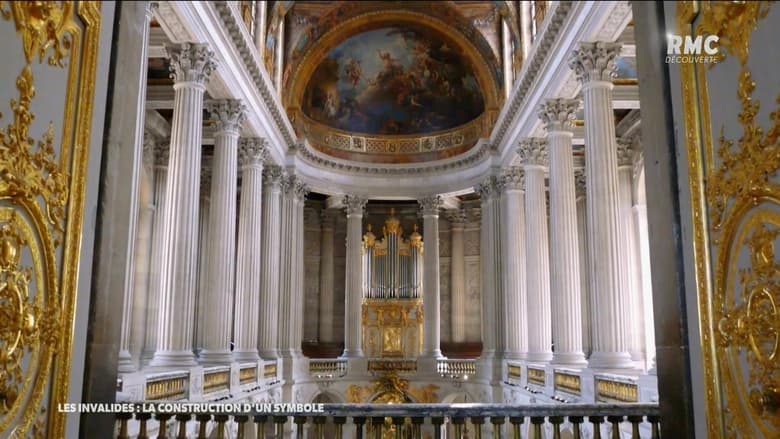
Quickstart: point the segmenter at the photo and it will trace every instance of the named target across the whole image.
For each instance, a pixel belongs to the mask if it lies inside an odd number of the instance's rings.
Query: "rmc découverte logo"
[[[694,37],[688,35],[684,36],[669,34],[667,37],[667,54],[665,60],[666,63],[674,64],[683,63],[708,63],[717,61],[718,48],[717,45],[719,38],[717,35],[709,35],[705,37],[701,35]]]

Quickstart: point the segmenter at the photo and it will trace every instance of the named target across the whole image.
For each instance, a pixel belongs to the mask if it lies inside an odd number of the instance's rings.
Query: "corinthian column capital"
[[[574,50],[569,59],[569,66],[575,73],[578,80],[584,84],[593,81],[610,81],[616,74],[616,66],[615,61],[620,51],[621,43],[593,42],[584,42],[580,44],[580,48]]]
[[[633,159],[635,150],[634,148],[632,139],[617,138],[617,158],[618,166],[622,167],[629,166],[633,166]]]
[[[475,191],[479,194],[482,201],[484,202],[499,195],[501,183],[499,178],[495,176],[488,176],[484,181],[480,183],[475,187]]]
[[[272,165],[270,166],[266,166],[263,171],[263,182],[264,186],[273,187],[279,188],[283,178],[284,173],[281,167],[277,165]]]
[[[445,218],[454,226],[459,226],[461,229],[467,220],[467,215],[465,209],[450,209],[444,211]]]
[[[244,104],[240,100],[227,99],[208,102],[205,107],[209,112],[216,125],[216,132],[238,132],[246,118],[246,113]]]
[[[362,215],[368,199],[354,195],[345,195],[343,202],[346,208],[347,216],[358,215]]]
[[[171,73],[171,77],[176,83],[189,82],[205,85],[212,72],[216,69],[217,65],[214,59],[214,53],[208,49],[207,45],[200,43],[182,43],[178,44],[170,44],[165,46],[166,53],[170,61]]]
[[[430,195],[432,196],[425,197],[418,200],[419,205],[420,204],[422,212],[424,216],[434,215],[438,215],[440,210],[443,205],[443,200],[441,196],[437,195]]]
[[[543,138],[528,138],[521,141],[517,151],[523,165],[530,166],[548,166],[547,140]]]
[[[238,150],[238,162],[240,167],[242,168],[262,165],[267,157],[266,140],[261,138],[244,138],[240,140]]]
[[[580,106],[580,101],[575,99],[549,99],[538,107],[538,116],[544,124],[548,133],[564,131],[569,132],[573,131],[576,114]]]
[[[502,188],[505,190],[524,190],[524,176],[525,178],[524,170],[520,167],[510,167],[505,169],[502,173],[500,178],[502,183]]]

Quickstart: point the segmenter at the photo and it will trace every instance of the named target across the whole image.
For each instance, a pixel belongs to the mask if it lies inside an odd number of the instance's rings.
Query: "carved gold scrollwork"
[[[100,7],[97,2],[43,1],[0,1],[0,28],[8,22],[17,36],[24,55],[15,83],[18,95],[10,101],[10,113],[0,113],[4,127],[0,127],[0,437],[64,437],[64,416],[55,409],[67,396],[72,336],[70,332],[74,310],[86,168],[90,137],[92,104],[100,22]],[[36,74],[47,67],[54,67],[53,75],[61,72],[67,76],[67,87],[62,92],[64,107],[55,120],[44,122],[44,128],[35,123]],[[55,125],[61,125],[61,137],[55,136]],[[7,44],[14,44],[14,40],[3,40]]]
[[[690,181],[696,267],[707,405],[709,437],[777,437],[780,432],[780,363],[777,358],[780,341],[780,289],[780,266],[775,249],[780,231],[780,186],[777,181],[780,167],[780,107],[771,113],[768,130],[757,121],[761,103],[753,96],[756,87],[749,65],[751,35],[760,22],[769,12],[772,2],[681,2],[676,9],[680,35],[703,34],[719,35],[720,61],[732,55],[741,67],[735,79],[739,108],[735,118],[742,128],[742,135],[737,139],[726,138],[726,126],[720,126],[718,139],[713,140],[709,111],[720,102],[710,102],[707,80],[709,69],[718,69],[718,65],[680,64],[686,140]]]

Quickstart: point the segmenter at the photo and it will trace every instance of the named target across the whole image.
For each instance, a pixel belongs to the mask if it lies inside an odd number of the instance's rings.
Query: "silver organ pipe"
[[[362,265],[364,278],[363,298],[374,299],[416,299],[420,297],[420,287],[422,268],[422,236],[418,233],[416,224],[413,232],[409,235],[408,239],[404,239],[400,222],[391,210],[391,216],[386,220],[382,231],[383,235],[380,240],[372,233],[370,223],[366,233],[363,237],[363,244],[364,248]]]

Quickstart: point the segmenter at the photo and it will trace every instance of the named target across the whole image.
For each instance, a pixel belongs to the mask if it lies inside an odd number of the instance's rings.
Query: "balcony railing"
[[[329,379],[346,376],[347,371],[347,361],[342,359],[309,359],[309,372],[312,377],[319,379]]]
[[[476,360],[470,359],[442,359],[437,361],[437,370],[440,376],[444,378],[461,379],[465,380],[468,379],[476,374]]]
[[[273,430],[273,437],[280,437],[285,430],[290,431],[294,426],[295,438],[343,438],[349,429],[349,437],[389,437],[422,439],[424,431],[432,434],[433,439],[441,439],[445,430],[453,431],[456,438],[461,438],[468,423],[477,430],[477,435],[490,434],[495,438],[560,438],[564,430],[576,438],[582,437],[587,430],[594,439],[603,437],[660,438],[659,406],[652,404],[595,405],[587,404],[532,405],[524,406],[497,404],[324,404],[322,412],[312,413],[275,412],[273,414],[254,412],[211,414],[207,413],[151,413],[142,411],[143,406],[138,405],[135,413],[122,413],[117,415],[117,439],[134,439],[128,433],[128,423],[134,418],[140,425],[139,431],[145,433],[149,422],[159,423],[159,434],[163,437],[170,433],[178,438],[187,438],[187,431],[197,431],[197,439],[210,437],[225,438],[228,431],[235,431],[235,439],[266,438],[266,431]]]

